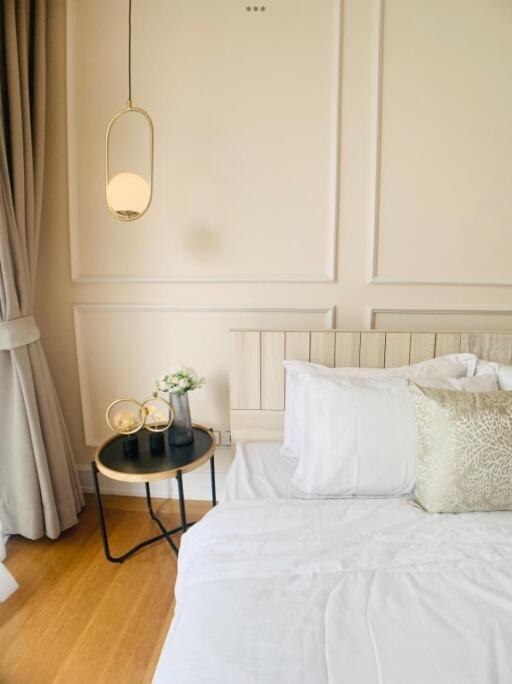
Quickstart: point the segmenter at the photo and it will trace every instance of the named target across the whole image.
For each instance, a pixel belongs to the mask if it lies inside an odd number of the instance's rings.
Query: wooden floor
[[[142,684],[150,682],[170,623],[174,606],[174,586],[176,574],[176,560],[168,544],[162,541],[143,550],[122,564],[108,563],[103,556],[96,513],[92,499],[88,497],[78,526],[65,532],[57,541],[42,540],[31,542],[17,536],[8,541],[6,565],[21,586],[8,601],[0,605],[0,684]],[[119,553],[143,539],[159,533],[145,511],[144,500],[130,497],[105,497],[107,521],[113,554]],[[179,525],[176,503],[154,500],[155,509],[169,528]],[[187,509],[189,519],[196,520],[210,508],[206,502],[188,502]]]

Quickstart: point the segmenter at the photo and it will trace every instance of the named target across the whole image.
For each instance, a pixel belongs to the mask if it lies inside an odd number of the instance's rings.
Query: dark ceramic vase
[[[193,443],[193,433],[189,403],[188,396],[188,391],[181,394],[169,393],[169,401],[174,415],[174,419],[168,433],[169,439],[170,446],[183,446]]]

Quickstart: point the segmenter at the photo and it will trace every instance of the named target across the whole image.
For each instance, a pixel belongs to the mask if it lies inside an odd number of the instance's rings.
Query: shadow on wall
[[[192,254],[196,257],[213,257],[219,253],[222,247],[223,240],[220,231],[213,228],[205,224],[199,223],[194,224],[189,224],[181,233],[182,244],[188,252]]]

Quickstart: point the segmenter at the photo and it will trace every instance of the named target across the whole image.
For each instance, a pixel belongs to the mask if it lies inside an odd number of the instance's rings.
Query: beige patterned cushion
[[[422,507],[430,512],[457,512],[507,510],[512,510],[512,392],[462,392],[453,390],[422,388],[410,381],[409,388],[413,399],[418,427],[419,453],[415,495]]]

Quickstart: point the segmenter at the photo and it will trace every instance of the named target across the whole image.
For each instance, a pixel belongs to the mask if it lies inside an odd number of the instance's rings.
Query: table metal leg
[[[214,454],[212,454],[210,461],[210,466],[211,486],[212,506],[215,507],[217,503],[216,494],[216,488],[215,471]]]
[[[164,538],[168,540],[175,553],[177,553],[177,548],[169,536],[181,530],[181,528],[176,528],[175,530],[167,531],[150,508],[151,517],[159,524],[162,534],[150,538],[138,544],[125,553],[119,556],[113,556],[110,551],[107,529],[99,484],[97,467],[93,460],[91,467],[93,477],[99,521],[104,553],[107,560],[114,563],[121,563],[139,550]],[[149,502],[148,509],[151,505],[151,500],[149,495]],[[148,486],[146,482],[147,490],[148,494]]]
[[[101,496],[98,479],[98,473],[96,464],[93,460],[91,463],[91,467],[93,478],[97,508],[100,525],[100,530],[105,557],[112,562],[120,562],[111,556],[110,552],[108,538]]]
[[[181,520],[181,525],[184,533],[187,529],[187,524],[186,515],[184,495],[183,487],[183,483],[181,470],[178,470],[176,477],[178,483],[179,503],[180,512]]]
[[[171,547],[176,555],[178,555],[178,548],[170,536],[177,532],[181,531],[181,527],[176,528],[172,530],[167,530],[161,521],[156,515],[153,510],[150,490],[150,486],[148,482],[145,483],[146,496],[146,500],[148,511],[151,517],[157,524],[161,530],[163,534],[162,536],[164,537]]]

